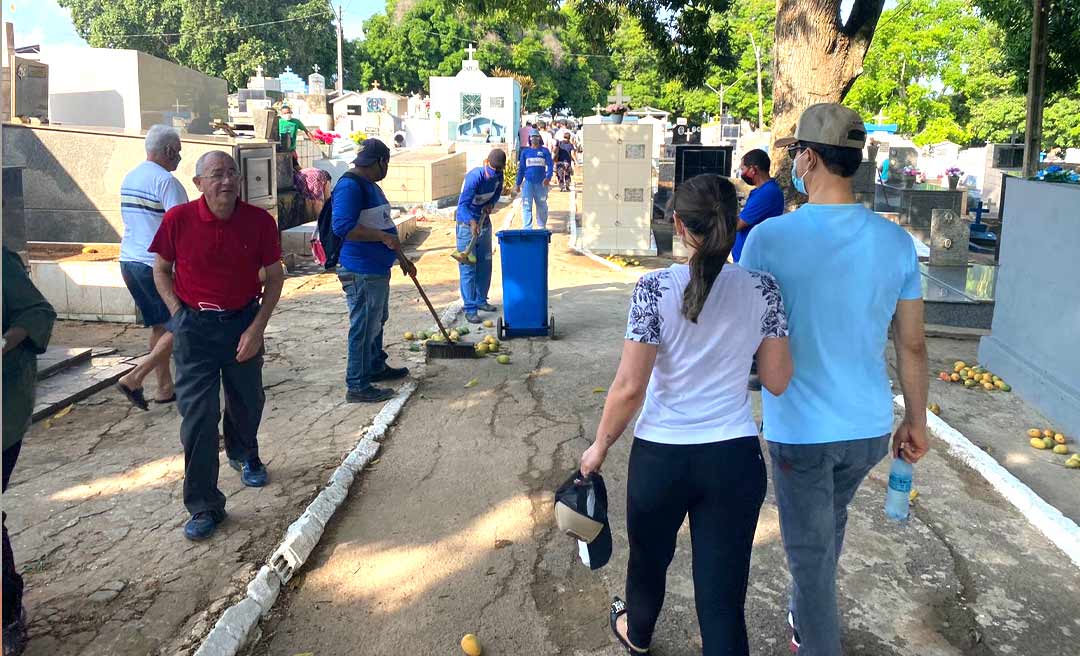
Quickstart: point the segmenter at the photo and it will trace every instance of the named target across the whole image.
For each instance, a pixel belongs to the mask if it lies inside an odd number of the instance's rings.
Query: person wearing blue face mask
[[[847,507],[867,473],[890,451],[889,436],[893,435],[891,454],[913,464],[929,451],[925,410],[928,382],[920,272],[913,240],[903,228],[855,202],[852,179],[860,165],[867,132],[858,113],[837,103],[811,105],[800,117],[794,137],[776,141],[791,155],[793,187],[809,196],[809,202],[797,210],[758,225],[747,238],[739,265],[773,275],[783,294],[795,374],[782,397],[762,390],[764,435],[768,445],[783,540],[793,581],[789,609],[793,645],[800,656],[834,656],[841,653],[841,629],[836,594],[836,573],[847,521]],[[897,358],[896,375],[908,410],[898,428],[893,433],[893,402],[885,351],[891,325]]]
[[[487,302],[492,270],[492,229],[490,214],[501,194],[504,182],[503,174],[506,164],[506,153],[500,149],[492,149],[483,165],[472,170],[466,175],[456,210],[456,245],[458,250],[463,252],[467,250],[471,241],[475,239],[472,253],[477,258],[475,263],[464,262],[459,264],[460,287],[466,320],[472,323],[481,323],[477,311],[494,312],[498,309]]]

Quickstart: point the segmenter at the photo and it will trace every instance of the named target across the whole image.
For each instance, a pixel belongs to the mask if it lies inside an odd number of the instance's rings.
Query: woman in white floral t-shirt
[[[783,301],[773,277],[726,263],[735,239],[738,208],[735,189],[727,178],[702,174],[680,185],[673,199],[675,230],[691,253],[689,262],[644,275],[633,292],[621,362],[607,399],[594,444],[581,456],[581,473],[586,476],[599,469],[608,451],[641,407],[630,456],[627,486],[627,526],[630,548],[625,602],[616,596],[610,611],[611,630],[630,653],[647,653],[664,597],[667,568],[674,554],[677,534],[687,514],[690,518],[695,598],[705,654],[749,654],[744,609],[753,537],[766,488],[766,475],[746,383],[756,354],[761,384],[775,395],[783,393],[793,373]]]

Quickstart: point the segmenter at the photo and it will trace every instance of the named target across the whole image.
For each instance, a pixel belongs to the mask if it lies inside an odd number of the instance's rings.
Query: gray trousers
[[[235,361],[239,340],[258,312],[258,305],[254,303],[244,310],[223,313],[200,312],[184,306],[169,323],[174,335],[173,355],[176,372],[175,386],[178,408],[182,418],[180,432],[185,455],[184,503],[189,513],[210,512],[220,516],[224,512],[226,499],[218,487],[219,463],[219,423],[221,421],[226,453],[230,459],[245,461],[259,456],[257,434],[265,401],[261,373],[263,362],[263,352],[242,363]],[[225,401],[223,423],[220,399],[222,387]]]
[[[842,548],[848,514],[847,508],[866,475],[888,452],[890,435],[880,437],[821,444],[797,445],[768,442],[773,480],[779,513],[781,532],[792,580],[790,607],[801,642],[798,656],[839,656],[841,652],[841,636],[836,589],[837,564]]]

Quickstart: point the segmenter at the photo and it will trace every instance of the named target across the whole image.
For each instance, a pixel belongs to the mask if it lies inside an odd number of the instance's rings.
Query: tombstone
[[[912,147],[902,146],[890,146],[888,153],[889,165],[889,170],[888,181],[897,183],[902,182],[902,170],[906,167],[916,168],[918,164],[918,150]]]
[[[582,132],[584,149],[588,154],[583,169],[584,179],[582,205],[582,244],[593,252],[604,254],[655,255],[656,249],[651,227],[653,208],[651,151],[652,127],[633,123],[615,124],[584,124]]]
[[[932,214],[929,265],[934,266],[966,267],[968,260],[969,223],[955,212],[950,209],[933,209]]]
[[[291,67],[286,67],[279,77],[279,90],[284,93],[292,93],[307,94],[307,87],[301,77],[292,71]]]
[[[319,67],[317,64],[312,67],[314,72],[308,76],[308,84],[309,94],[314,95],[326,95],[325,77],[319,73]]]
[[[492,144],[505,144],[510,147],[516,141],[521,119],[521,88],[519,83],[511,77],[489,77],[480,69],[479,62],[472,58],[476,49],[470,45],[468,59],[461,61],[461,70],[454,76],[433,76],[429,78],[430,98],[430,110],[440,123],[440,129],[444,142],[455,142],[461,144],[476,144],[478,154]],[[470,165],[477,159],[470,155]]]

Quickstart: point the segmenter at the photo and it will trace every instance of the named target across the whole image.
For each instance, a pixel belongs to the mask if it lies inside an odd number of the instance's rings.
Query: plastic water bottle
[[[893,459],[889,475],[888,489],[885,504],[885,515],[895,521],[907,521],[909,513],[910,494],[913,482],[913,465],[899,456]]]

